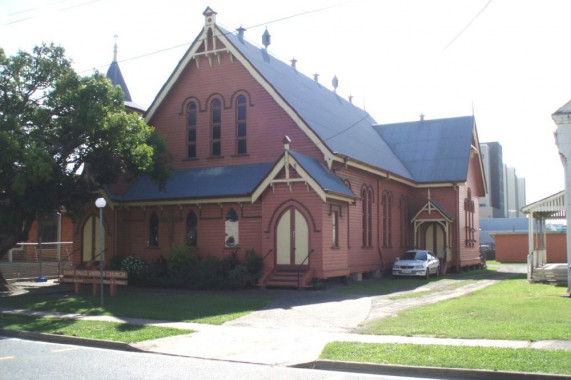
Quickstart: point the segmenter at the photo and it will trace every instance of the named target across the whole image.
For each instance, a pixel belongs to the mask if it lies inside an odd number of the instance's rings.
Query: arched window
[[[372,189],[364,185],[361,192],[362,204],[362,219],[363,247],[372,247],[372,210],[373,194]]]
[[[197,114],[197,106],[195,102],[191,102],[187,109],[187,158],[196,158],[196,136]]]
[[[467,196],[464,202],[465,224],[466,246],[469,247],[473,247],[475,244],[475,226],[474,222],[475,204],[472,198],[471,191],[469,187],[467,191]]]
[[[401,195],[399,202],[400,214],[400,246],[405,248],[408,244],[408,200],[405,195]]]
[[[247,100],[244,95],[240,95],[236,101],[236,154],[247,154]]]
[[[228,212],[226,216],[225,229],[225,247],[234,247],[239,245],[239,228],[238,215],[232,207]]]
[[[159,245],[158,239],[159,223],[159,219],[156,213],[154,212],[153,212],[149,219],[149,235],[148,246],[151,247],[158,247]]]
[[[198,222],[196,214],[192,210],[187,214],[186,223],[186,245],[193,247],[197,247],[198,229]]]
[[[382,196],[383,218],[383,247],[392,247],[392,215],[393,197],[392,192],[388,191],[384,191]]]
[[[221,156],[221,124],[222,104],[219,99],[214,99],[211,104],[211,156]]]

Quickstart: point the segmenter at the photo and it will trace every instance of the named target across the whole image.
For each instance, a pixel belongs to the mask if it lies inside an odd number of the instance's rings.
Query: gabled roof
[[[310,157],[294,151],[290,151],[291,155],[301,166],[320,186],[325,193],[335,193],[356,199],[357,197],[354,193],[339,177],[329,170],[319,161],[314,158]]]
[[[297,182],[303,182],[313,189],[324,202],[329,198],[340,199],[348,201],[353,201],[358,198],[349,187],[336,175],[326,167],[319,160],[291,150],[286,150],[279,158],[254,191],[252,197],[252,202],[254,202],[261,196],[268,186],[272,186],[276,182],[290,184]],[[295,171],[299,177],[294,177],[290,176],[290,171]],[[277,177],[285,170],[286,173],[285,178]]]
[[[421,220],[437,220],[441,218],[435,218],[431,216],[432,212],[436,212],[445,220],[450,222],[454,221],[454,219],[436,200],[428,199],[426,204],[422,207],[412,219],[412,221]]]
[[[308,126],[318,135],[320,139],[332,152],[344,155],[373,166],[387,170],[404,178],[411,179],[411,175],[394,154],[390,148],[371,127],[376,121],[365,111],[354,105],[314,80],[309,78],[298,71],[293,67],[277,59],[269,54],[266,49],[257,47],[235,34],[229,32],[217,26],[228,40],[253,66],[262,76],[282,97],[295,111]]]
[[[135,202],[165,200],[211,198],[249,196],[272,167],[273,163],[255,164],[211,167],[174,170],[172,177],[167,181],[164,192],[160,190],[157,185],[149,176],[145,175],[138,177],[124,194],[120,195],[110,194],[110,200],[124,202]]]
[[[419,183],[440,182],[457,182],[466,181],[475,124],[474,116],[460,117],[380,125],[373,127],[391,147],[396,155],[410,172],[414,180]]]

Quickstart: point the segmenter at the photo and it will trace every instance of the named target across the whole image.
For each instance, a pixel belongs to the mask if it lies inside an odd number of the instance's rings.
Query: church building
[[[380,125],[366,112],[321,84],[297,71],[295,61],[286,64],[269,54],[270,35],[265,31],[262,49],[247,41],[244,29],[231,32],[216,24],[217,13],[208,7],[204,13],[204,26],[143,116],[164,137],[172,155],[173,175],[162,192],[148,177],[142,176],[125,185],[113,187],[104,194],[108,205],[103,211],[106,257],[135,255],[149,261],[162,257],[173,243],[183,243],[195,247],[200,256],[237,254],[241,256],[253,249],[264,258],[264,273],[259,285],[277,285],[285,273],[298,273],[302,287],[313,280],[390,270],[396,258],[405,250],[413,248],[430,249],[441,261],[442,272],[479,264],[479,198],[486,194],[486,186],[475,119],[468,116]],[[93,206],[75,228],[76,264],[87,263],[95,257],[97,237],[98,209]],[[115,58],[115,78],[110,79],[123,87],[128,102],[132,102]]]

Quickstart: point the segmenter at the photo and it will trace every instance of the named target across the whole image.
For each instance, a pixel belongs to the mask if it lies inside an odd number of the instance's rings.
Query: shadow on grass
[[[365,276],[362,282],[341,283],[338,279],[328,281],[324,290],[297,291],[292,289],[255,289],[232,291],[204,291],[131,287],[120,287],[118,296],[110,297],[105,293],[104,307],[100,307],[100,297],[88,295],[91,287],[84,287],[82,295],[76,295],[69,291],[47,295],[43,294],[31,294],[3,298],[0,306],[5,307],[38,311],[73,313],[89,315],[109,315],[126,318],[140,318],[157,320],[180,321],[213,324],[221,324],[261,309],[273,309],[277,308],[288,309],[299,306],[351,299],[356,299],[366,296],[380,296],[405,291],[410,291],[428,284],[444,280],[472,280],[496,278],[502,278],[508,275],[492,270],[478,270],[474,271],[450,274],[436,278],[432,277],[428,280],[415,278],[393,279],[389,277],[380,279]],[[509,276],[526,277],[511,273]]]

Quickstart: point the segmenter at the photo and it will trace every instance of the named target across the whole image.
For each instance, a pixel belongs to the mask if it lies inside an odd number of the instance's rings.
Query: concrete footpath
[[[142,342],[116,348],[137,350],[178,356],[283,366],[307,366],[329,369],[336,364],[317,360],[326,343],[337,341],[348,341],[374,343],[401,343],[514,348],[527,348],[571,351],[571,341],[528,341],[461,339],[446,339],[418,337],[364,335],[356,333],[360,325],[372,320],[392,315],[406,309],[457,297],[493,284],[510,273],[506,273],[493,280],[480,280],[462,285],[451,279],[427,284],[411,292],[422,292],[420,297],[400,299],[388,299],[395,295],[354,297],[331,291],[255,290],[251,292],[266,292],[274,299],[263,309],[219,326],[200,324],[102,316],[89,316],[70,314],[62,314],[0,309],[4,313],[50,316],[87,320],[98,320],[171,327],[194,330],[194,333]],[[387,371],[390,366],[374,366],[362,365],[362,371],[369,367]],[[338,367],[353,368],[358,364],[339,363]],[[444,374],[441,368],[438,376],[450,377],[451,373]],[[405,373],[403,367],[396,367],[399,373]],[[548,378],[571,378],[571,376],[557,376]],[[495,378],[499,378],[499,373],[493,372]],[[464,373],[461,378],[470,378]],[[479,373],[478,378],[486,377]]]

